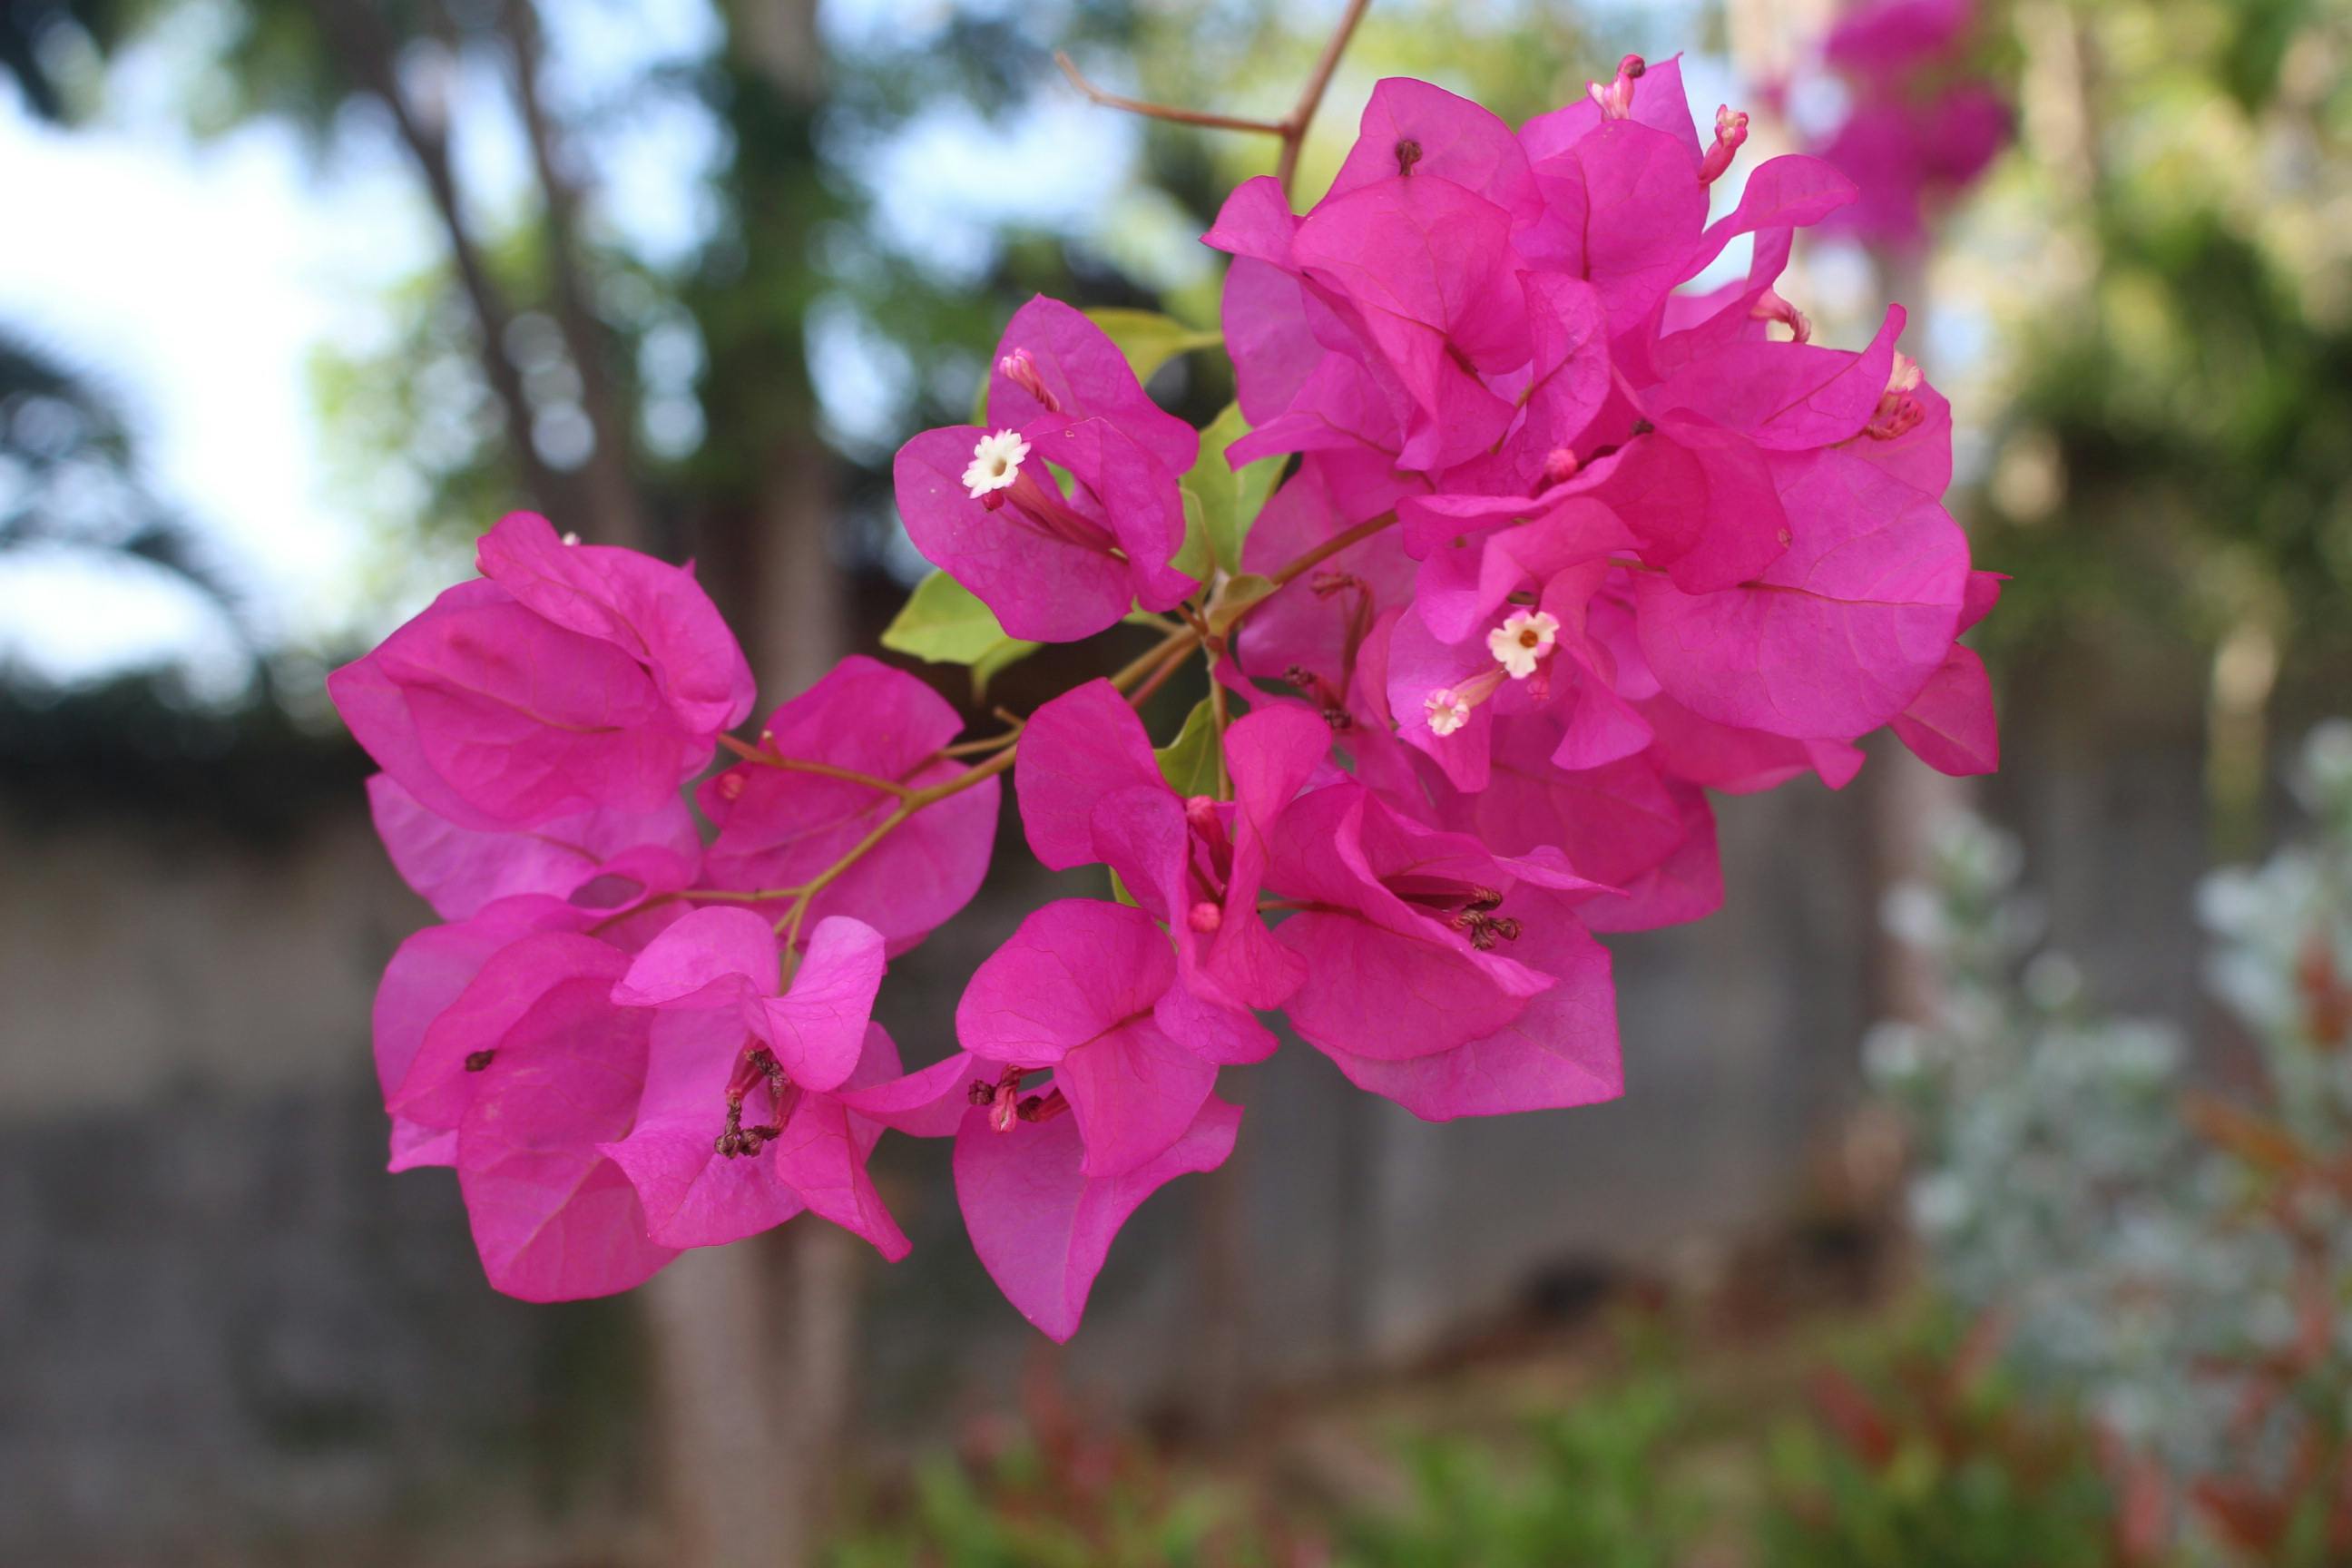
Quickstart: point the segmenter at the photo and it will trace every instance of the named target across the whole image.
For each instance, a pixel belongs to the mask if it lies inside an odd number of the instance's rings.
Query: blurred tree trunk
[[[1885,896],[1892,889],[1927,875],[1938,822],[1976,804],[1975,781],[1942,775],[1888,736],[1883,737],[1865,794],[1871,836],[1871,864],[1880,984],[1879,1014],[1912,1022],[1926,1022],[1937,1004],[1931,957],[1887,931],[1883,917]],[[1914,328],[1906,333],[1906,347],[1932,382],[1936,368],[1927,361],[1925,338],[1932,310],[1928,269],[1922,252],[1882,249],[1873,258],[1882,296],[1906,306]]]
[[[1223,1165],[1201,1177],[1196,1197],[1194,1280],[1197,1307],[1192,1348],[1191,1405],[1202,1436],[1215,1442],[1235,1434],[1246,1413],[1249,1375],[1248,1229],[1245,1196],[1248,1183],[1246,1145],[1237,1147]]]
[[[509,0],[500,13],[501,25],[512,50],[517,100],[540,185],[547,265],[557,322],[581,384],[581,406],[593,430],[593,444],[583,468],[583,511],[578,524],[596,541],[650,551],[658,547],[631,468],[632,426],[623,400],[613,383],[614,336],[594,310],[580,230],[581,190],[567,169],[541,93],[544,40],[533,0]]]
[[[450,251],[450,258],[476,323],[480,369],[500,405],[509,447],[533,505],[557,517],[575,512],[576,482],[544,462],[533,438],[531,408],[520,371],[507,351],[513,315],[491,275],[465,212],[448,147],[446,105],[414,104],[398,79],[402,39],[366,0],[327,0],[316,12],[328,51],[355,89],[383,104],[423,177]]]
[[[839,481],[833,456],[818,437],[802,323],[819,286],[807,240],[832,205],[818,174],[814,130],[824,90],[813,0],[729,0],[717,105],[731,133],[732,164],[722,178],[733,224],[688,295],[711,357],[704,385],[709,484],[694,531],[707,582],[738,628],[760,681],[763,711],[805,688],[834,664],[845,646],[845,581],[830,545]],[[811,1215],[770,1237],[685,1258],[654,1281],[673,1539],[667,1563],[688,1568],[795,1568],[819,1554],[854,1391],[860,1242]],[[740,1401],[705,1402],[710,1375],[724,1375],[761,1414],[751,1418]]]
[[[782,1411],[767,1377],[779,1316],[761,1241],[688,1251],[647,1284],[643,1292],[655,1346],[660,1482],[668,1525],[663,1561],[674,1568],[777,1568],[803,1561],[793,1551],[795,1518],[786,1496],[791,1476],[781,1435]]]

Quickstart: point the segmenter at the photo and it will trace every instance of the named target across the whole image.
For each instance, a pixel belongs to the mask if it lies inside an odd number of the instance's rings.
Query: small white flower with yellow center
[[[1005,429],[982,437],[975,446],[972,458],[961,477],[971,500],[979,500],[990,493],[1012,486],[1019,476],[1020,467],[1030,452],[1029,443],[1014,430]]]
[[[1549,612],[1516,610],[1487,636],[1488,649],[1512,679],[1524,680],[1534,675],[1539,660],[1554,648],[1560,622]]]
[[[1441,687],[1431,690],[1423,700],[1429,727],[1433,734],[1442,737],[1450,735],[1460,730],[1468,722],[1473,703],[1453,688]]]

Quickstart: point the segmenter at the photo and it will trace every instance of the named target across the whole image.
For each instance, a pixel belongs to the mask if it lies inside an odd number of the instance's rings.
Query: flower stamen
[[[1539,661],[1554,649],[1560,624],[1557,617],[1545,611],[1515,610],[1487,636],[1487,647],[1513,680],[1525,680],[1535,674]]]
[[[1895,353],[1887,384],[1864,432],[1871,439],[1892,440],[1916,427],[1926,417],[1926,407],[1916,393],[1923,379],[1917,363],[1898,351]]]
[[[1031,451],[1029,444],[1017,431],[1003,429],[982,437],[975,446],[971,459],[961,476],[971,500],[981,500],[991,493],[1011,488],[1020,477],[1022,465]]]

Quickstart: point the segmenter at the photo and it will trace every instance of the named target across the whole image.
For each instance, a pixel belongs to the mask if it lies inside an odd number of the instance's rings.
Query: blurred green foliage
[[[1076,1448],[1024,1436],[985,1462],[970,1465],[941,1455],[921,1464],[889,1521],[844,1539],[829,1553],[833,1568],[1245,1568],[1274,1562],[1263,1533],[1244,1511],[1235,1489],[1158,1464],[1143,1451],[1092,1441]]]
[[[1360,1417],[1348,1441],[1391,1457],[1398,1468],[1393,1495],[1338,1500],[1296,1484],[1301,1469],[1257,1451],[1216,1468],[1123,1440],[1028,1434],[981,1461],[933,1457],[904,1489],[873,1497],[831,1555],[835,1568],[993,1568],[1146,1564],[1391,1568],[2165,1568],[2173,1560],[2156,1550],[2124,1550],[2119,1495],[2090,1428],[2066,1409],[2038,1403],[2001,1374],[1983,1342],[1938,1313],[1902,1317],[1823,1348],[1769,1351],[1760,1363],[1659,1333],[1630,1359],[1613,1353],[1567,1398],[1504,1426],[1463,1430],[1458,1417]],[[1333,1436],[1327,1418],[1315,1448],[1328,1454]]]
[[[1857,1371],[1833,1366],[1816,1374],[1811,1394],[1816,1419],[1784,1421],[1771,1436],[1767,1469],[1769,1497],[1756,1536],[1758,1568],[2104,1568],[2118,1563],[2116,1495],[2089,1428],[2064,1412],[2034,1407],[1984,1359],[1983,1349],[1946,1328],[1928,1328],[1912,1342],[1864,1359]],[[2150,1568],[2155,1558],[2129,1560]]]
[[[2352,6],[2339,0],[2047,0],[2014,8],[2025,58],[2021,88],[2025,145],[1975,219],[1958,231],[1957,266],[1986,268],[2009,380],[1979,530],[1979,555],[2016,578],[1984,635],[1998,651],[2087,644],[2126,660],[2152,640],[2210,649],[2250,619],[2296,650],[2306,676],[2341,679],[2352,648],[2352,229],[2343,216],[2352,198]]]
[[[1669,1446],[1693,1436],[1692,1410],[1681,1386],[1667,1373],[1651,1372],[1608,1385],[1528,1423],[1522,1454],[1499,1453],[1493,1446],[1456,1436],[1421,1436],[1403,1444],[1414,1480],[1414,1500],[1405,1510],[1360,1516],[1345,1521],[1343,1562],[1362,1568],[1447,1568],[1469,1563],[1507,1568],[1668,1568],[1686,1561],[1708,1510],[1708,1500],[1688,1475],[1669,1468]]]

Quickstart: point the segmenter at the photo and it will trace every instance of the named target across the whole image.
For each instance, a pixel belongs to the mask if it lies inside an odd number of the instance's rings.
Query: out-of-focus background
[[[2002,695],[2005,768],[1978,790],[1938,785],[1883,750],[1843,797],[1809,784],[1721,803],[1728,903],[1704,925],[1618,940],[1629,1094],[1610,1107],[1433,1127],[1358,1093],[1303,1049],[1242,1075],[1244,1150],[1226,1173],[1171,1188],[1122,1235],[1077,1342],[1055,1352],[996,1298],[961,1237],[940,1146],[885,1145],[886,1186],[918,1249],[894,1268],[803,1222],[612,1302],[526,1308],[484,1286],[446,1172],[388,1177],[366,1032],[375,973],[425,912],[383,858],[320,678],[467,570],[471,537],[521,503],[591,537],[697,559],[776,701],[876,634],[919,569],[891,510],[887,459],[908,433],[963,416],[1003,318],[1034,290],[1214,324],[1221,261],[1193,238],[1272,146],[1095,108],[1061,79],[1055,47],[1111,89],[1249,115],[1286,110],[1342,7],[1331,0],[0,0],[0,1561],[14,1564],[1874,1564],[2336,1563],[2352,1549],[2352,733],[2320,722],[2352,709],[2352,15],[2347,0],[1981,0],[1933,58],[1897,68],[1824,58],[1830,0],[1380,0],[1345,58],[1304,157],[1300,205],[1328,181],[1378,77],[1424,76],[1517,119],[1576,97],[1625,52],[1684,53],[1695,108],[1752,111],[1744,170],[1772,152],[1840,144],[1886,211],[1865,228],[1809,236],[1783,288],[1829,343],[1860,343],[1890,294],[1914,308],[1906,344],[1957,407],[1955,510],[2011,593],[1979,635]],[[972,910],[893,971],[883,1016],[917,1061],[941,1054],[961,979],[1051,884],[1008,843]],[[1165,404],[1205,421],[1231,391],[1197,354],[1153,379]],[[1080,654],[1007,670],[987,699],[1023,710],[1086,669]],[[1970,130],[1936,113],[1963,89],[2000,106]]]

